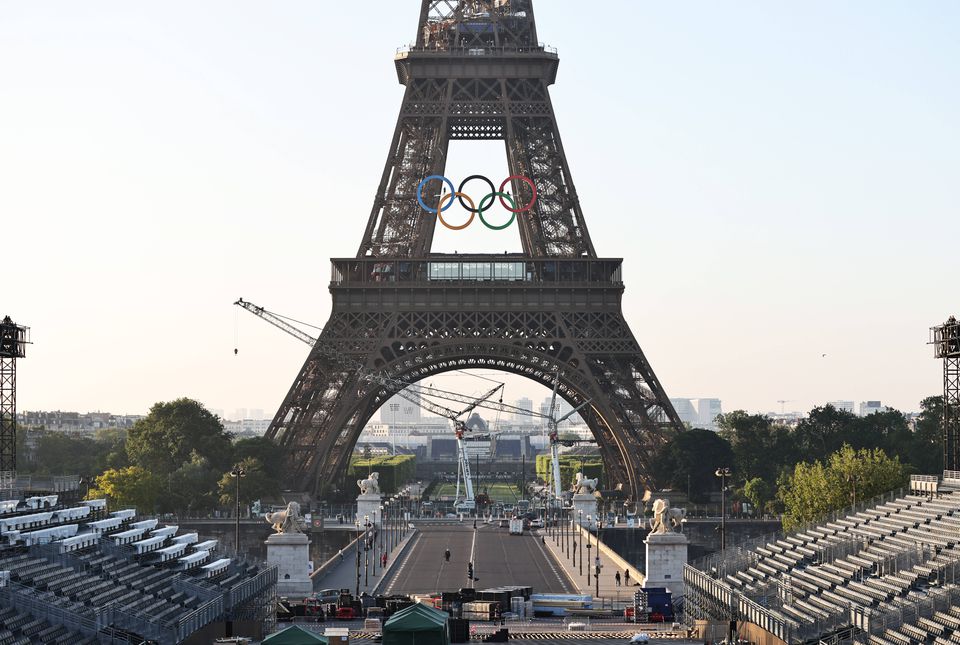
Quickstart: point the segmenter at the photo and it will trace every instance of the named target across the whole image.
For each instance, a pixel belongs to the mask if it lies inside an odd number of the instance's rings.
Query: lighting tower
[[[16,359],[25,357],[25,347],[29,342],[29,328],[15,324],[7,315],[0,323],[0,486],[13,480],[16,469]]]
[[[960,470],[960,322],[952,315],[945,324],[931,328],[931,343],[935,348],[935,357],[943,360],[944,372],[943,426],[944,470]]]

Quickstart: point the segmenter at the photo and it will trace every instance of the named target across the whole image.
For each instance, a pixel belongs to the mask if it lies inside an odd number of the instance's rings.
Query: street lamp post
[[[364,531],[363,535],[364,545],[364,584],[367,588],[369,585],[369,562],[370,558],[369,554],[370,548],[369,515],[364,515]]]
[[[385,534],[384,538],[385,546],[385,552],[390,552],[392,551],[390,543],[390,500],[386,499],[384,502],[384,526]]]
[[[580,550],[579,571],[579,575],[583,575],[583,553],[581,548],[582,544],[582,527],[583,513],[582,509],[577,511],[578,522],[576,531],[577,543],[578,543],[577,550]]]
[[[230,475],[236,479],[236,513],[235,540],[236,553],[240,554],[240,481],[246,474],[245,470],[242,465],[238,464],[231,470]]]
[[[594,548],[590,541],[590,532],[588,528],[587,533],[587,588],[590,589],[590,566],[593,561],[590,557],[590,549]],[[593,523],[593,517],[587,514],[587,527],[591,526]],[[583,552],[580,555],[580,564],[583,565]],[[583,535],[583,524],[580,527],[580,535]]]
[[[363,538],[360,531],[361,525],[361,520],[357,519],[355,523],[357,529],[356,550],[356,582],[355,595],[359,598],[360,590],[360,580],[361,576],[360,571],[361,555],[360,557],[361,542]]]
[[[731,469],[727,467],[716,468],[715,475],[721,479],[721,518],[720,531],[721,543],[720,545],[721,551],[725,549],[725,514],[726,516],[725,507],[726,479],[731,476]]]
[[[601,506],[601,513],[598,513],[598,529],[596,537],[596,541],[595,568],[596,597],[599,597],[599,580],[601,568],[600,557],[600,544],[603,526],[602,503]]]
[[[380,525],[378,530],[379,534],[380,548],[381,552],[385,552],[385,535],[386,529],[385,514],[386,508],[385,503],[380,505]]]

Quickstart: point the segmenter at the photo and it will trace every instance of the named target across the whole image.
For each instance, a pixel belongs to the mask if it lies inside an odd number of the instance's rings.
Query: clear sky
[[[553,97],[566,150],[594,243],[601,255],[626,258],[624,312],[669,395],[720,397],[726,409],[803,409],[830,399],[876,399],[908,411],[940,388],[940,369],[926,344],[928,327],[959,311],[957,242],[960,237],[960,4],[953,0],[811,0],[789,3],[536,0],[540,38],[559,49],[562,67]],[[255,2],[248,0],[133,2],[122,0],[0,0],[0,311],[33,328],[34,344],[19,369],[19,408],[143,412],[155,401],[190,395],[213,408],[276,408],[304,359],[306,347],[230,305],[239,296],[291,316],[323,324],[329,311],[329,257],[355,254],[372,203],[402,95],[392,61],[396,48],[415,38],[417,0]],[[461,144],[452,147],[450,175],[503,174],[502,146]],[[493,237],[438,235],[436,251],[519,249],[516,231]],[[537,388],[512,381],[507,397],[542,396]]]

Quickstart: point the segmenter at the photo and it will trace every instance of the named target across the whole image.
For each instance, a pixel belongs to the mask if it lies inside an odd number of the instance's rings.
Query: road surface
[[[470,586],[467,576],[467,565],[472,556],[474,564],[475,585],[477,589],[514,585],[531,586],[535,593],[569,593],[571,589],[563,572],[554,563],[538,539],[527,532],[522,536],[511,536],[506,528],[480,524],[475,531],[471,521],[465,520],[463,524],[437,525],[421,524],[415,540],[382,589],[387,594],[425,594],[443,591],[454,591]],[[451,551],[451,560],[445,563],[443,555],[446,548]]]

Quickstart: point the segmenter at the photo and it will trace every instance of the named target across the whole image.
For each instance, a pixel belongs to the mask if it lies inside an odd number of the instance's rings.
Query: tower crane
[[[505,384],[501,383],[477,398],[465,408],[459,411],[455,411],[425,399],[418,399],[405,390],[397,392],[398,396],[419,405],[432,413],[452,421],[457,442],[457,447],[459,467],[458,472],[458,484],[455,505],[455,509],[459,512],[470,512],[476,510],[476,502],[469,460],[466,453],[465,434],[470,431],[466,424],[461,418],[474,410],[498,392],[502,391]],[[465,498],[460,501],[459,480],[462,474],[465,488]]]
[[[504,388],[503,382],[479,397],[475,397],[428,386],[422,386],[369,371],[360,363],[349,359],[331,349],[328,354],[355,369],[363,380],[381,385],[389,394],[394,394],[452,422],[457,440],[459,465],[456,509],[462,512],[475,510],[476,506],[471,473],[463,435],[470,430],[460,418],[478,408],[483,408],[525,416],[545,418],[548,424],[551,455],[552,479],[552,491],[556,504],[561,499],[559,456],[559,446],[580,443],[595,443],[587,440],[560,440],[558,429],[560,424],[590,404],[591,400],[586,401],[560,418],[555,418],[556,402],[559,386],[559,371],[555,377],[549,415],[502,403],[502,397],[495,403],[488,400]],[[325,348],[317,339],[286,321],[300,322],[275,313],[240,298],[234,304],[257,316],[311,347],[323,352]],[[434,402],[429,397],[467,405],[462,410],[457,411]],[[466,493],[464,500],[459,500],[459,479],[462,474]]]
[[[367,370],[359,361],[353,361],[332,349],[328,349],[316,338],[287,322],[291,319],[239,298],[234,304],[264,320],[311,347],[319,350],[356,370],[365,381],[378,383],[390,393],[398,393],[405,389],[424,397],[432,397],[470,406],[469,412],[478,407],[498,411],[537,417],[544,415],[498,401],[496,403],[488,401],[489,397],[476,398],[472,396],[428,386],[422,386]],[[449,418],[448,413],[441,413],[445,418]],[[404,397],[409,401],[411,397]],[[412,402],[419,404],[416,400]]]
[[[561,484],[559,460],[559,447],[561,443],[565,444],[574,442],[559,441],[558,425],[575,414],[589,404],[591,400],[586,401],[559,419],[556,418],[556,402],[559,385],[559,371],[555,376],[549,413],[547,417],[551,455],[552,479],[552,489],[555,505],[561,498]]]

